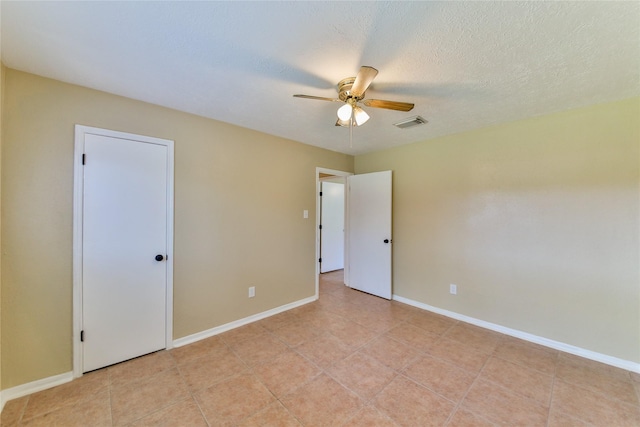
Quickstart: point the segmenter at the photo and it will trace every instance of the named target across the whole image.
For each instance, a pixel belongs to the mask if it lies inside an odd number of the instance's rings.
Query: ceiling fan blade
[[[358,98],[362,96],[368,88],[371,83],[378,73],[378,70],[372,67],[368,66],[362,66],[350,90],[351,96]]]
[[[306,95],[299,94],[295,94],[294,97],[310,99],[327,101],[338,102],[343,102],[342,100],[338,99],[322,97]]]
[[[414,107],[414,103],[409,103],[393,101],[382,100],[370,99],[366,99],[361,101],[361,103],[368,107],[381,108],[400,111],[411,111]]]

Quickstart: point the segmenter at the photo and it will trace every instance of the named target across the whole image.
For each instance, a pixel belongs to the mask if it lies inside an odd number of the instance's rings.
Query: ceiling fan
[[[337,111],[338,119],[335,125],[349,127],[362,125],[369,119],[369,115],[358,105],[359,103],[368,107],[388,109],[407,112],[413,109],[414,104],[402,102],[373,99],[365,99],[365,93],[368,88],[378,73],[378,70],[369,66],[362,66],[356,77],[349,77],[342,80],[337,84],[338,94],[338,98],[330,98],[298,94],[292,95],[295,97],[345,103]]]

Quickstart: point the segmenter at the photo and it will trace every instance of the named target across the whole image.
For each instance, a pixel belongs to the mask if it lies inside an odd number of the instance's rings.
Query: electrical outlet
[[[456,295],[457,293],[457,285],[455,284],[450,284],[450,294]]]
[[[255,297],[255,287],[253,286],[248,288],[248,297],[251,298]]]

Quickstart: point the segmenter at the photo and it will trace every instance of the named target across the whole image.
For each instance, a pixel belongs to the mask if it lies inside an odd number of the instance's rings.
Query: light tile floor
[[[451,426],[640,426],[640,375],[566,354],[404,305],[351,290],[342,285],[342,271],[322,275],[319,301],[172,351],[163,351],[87,374],[77,381],[8,402],[1,416],[2,426],[404,426],[446,425]]]

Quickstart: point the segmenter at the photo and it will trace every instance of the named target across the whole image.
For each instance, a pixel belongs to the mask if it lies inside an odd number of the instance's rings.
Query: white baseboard
[[[312,302],[317,300],[318,296],[313,296],[278,307],[228,323],[203,331],[174,340],[172,345],[175,347],[179,347],[193,343],[233,329],[274,315]]]
[[[73,380],[73,372],[67,372],[65,373],[45,378],[0,391],[0,412],[4,407],[5,403],[11,400],[63,384]]]
[[[406,298],[397,295],[393,295],[393,300],[425,310],[439,314],[484,328],[527,341],[592,360],[633,372],[640,373],[640,363],[629,361],[578,347],[510,328],[488,322],[450,311],[431,306],[423,303]]]

